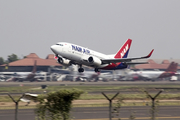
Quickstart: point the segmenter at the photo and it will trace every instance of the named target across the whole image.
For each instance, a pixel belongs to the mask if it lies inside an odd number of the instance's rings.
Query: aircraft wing
[[[127,64],[147,64],[147,62],[133,63],[130,62],[133,60],[142,59],[149,58],[153,52],[155,50],[153,49],[147,56],[141,57],[131,58],[127,58],[113,59],[102,59],[102,62],[105,64],[116,63],[121,62],[125,62]]]

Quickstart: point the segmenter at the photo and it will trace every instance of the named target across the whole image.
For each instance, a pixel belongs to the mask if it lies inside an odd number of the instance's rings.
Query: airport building
[[[63,66],[56,62],[55,58],[54,60],[54,56],[53,54],[49,54],[45,59],[40,58],[34,53],[32,53],[28,55],[23,59],[20,59],[20,60],[9,63],[8,65],[6,64],[0,66],[0,72],[30,72],[32,71],[35,64],[35,60],[36,62],[37,70],[35,71],[41,71],[48,72],[50,67],[53,67],[62,68]]]
[[[31,72],[36,61],[37,70],[35,71],[40,71],[49,72],[49,69],[52,68],[63,68],[63,66],[57,62],[54,58],[54,54],[49,54],[45,59],[39,58],[37,54],[33,53],[31,53],[28,55],[23,59],[21,59],[17,61],[12,62],[7,65],[5,64],[0,66],[0,72]],[[172,61],[173,62],[180,64],[180,59],[171,59],[167,60],[159,59],[145,59],[143,60],[136,60],[136,62],[147,62],[150,64],[139,64],[131,66],[130,69],[135,70],[166,70]],[[180,67],[178,67],[178,70],[180,70]]]

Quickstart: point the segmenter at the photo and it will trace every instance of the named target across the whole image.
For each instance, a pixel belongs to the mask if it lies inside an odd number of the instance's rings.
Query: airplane
[[[136,80],[137,79],[152,80],[153,81],[160,78],[165,78],[178,75],[176,72],[177,72],[178,64],[174,62],[171,62],[167,69],[164,71],[153,71],[155,70],[151,71],[153,70],[149,71],[138,71],[134,72],[136,71],[131,71],[127,73],[126,78],[130,77],[131,75],[132,77],[136,76]]]
[[[0,75],[0,81],[5,81],[5,76],[4,75]]]
[[[20,99],[22,102],[26,102],[27,104],[24,106],[28,106],[29,105],[31,101],[37,102],[37,100],[38,94],[24,93],[22,98]]]
[[[110,55],[108,55],[88,49],[89,48],[81,47],[81,46],[65,42],[58,42],[57,44],[53,45],[50,47],[53,52],[54,52],[55,56],[55,58],[60,64],[68,66],[73,65],[71,64],[79,65],[79,67],[78,71],[80,72],[84,72],[84,68],[82,68],[82,65],[93,67],[95,72],[99,72],[99,69],[110,70],[124,69],[128,67],[128,65],[137,64],[146,64],[149,62],[131,62],[132,60],[149,58],[153,52],[154,50],[154,49],[146,56],[143,57],[127,58],[131,44],[132,40],[130,39],[128,39],[116,54]]]
[[[13,77],[10,78],[6,80],[7,82],[14,81],[20,81],[18,82],[28,81],[32,82],[35,81],[36,77],[35,79],[36,73],[36,66],[37,68],[36,63],[37,62],[35,59],[34,64],[34,66],[32,72],[28,73],[30,72],[23,72],[17,73],[19,72],[15,73],[14,73]]]

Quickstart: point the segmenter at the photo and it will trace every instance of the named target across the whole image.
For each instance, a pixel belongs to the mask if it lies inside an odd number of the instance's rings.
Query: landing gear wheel
[[[95,68],[94,72],[95,71],[96,72],[100,72],[98,68]]]
[[[79,68],[78,71],[80,72],[84,72],[84,69],[83,68]]]

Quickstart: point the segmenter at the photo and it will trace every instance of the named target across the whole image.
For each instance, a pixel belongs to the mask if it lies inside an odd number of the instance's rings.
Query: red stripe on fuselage
[[[107,70],[115,68],[117,66],[119,66],[113,63],[111,63],[111,64],[105,67],[101,68],[102,69]]]

